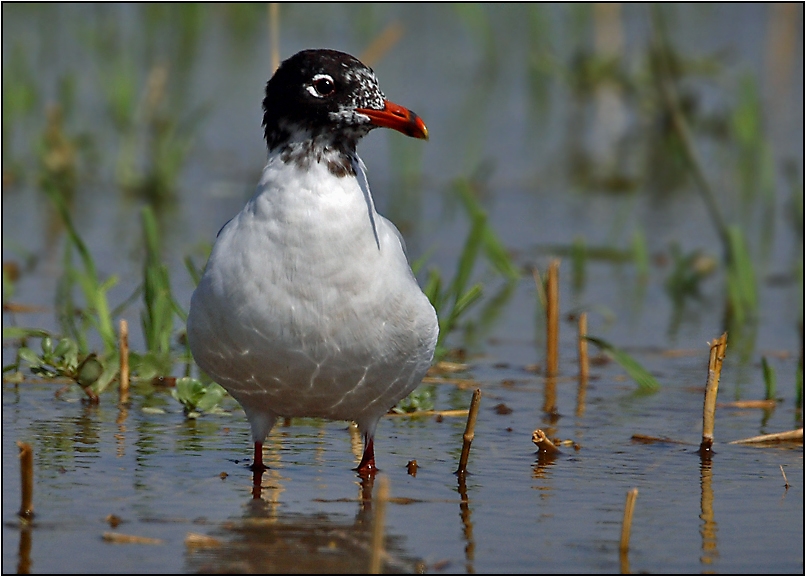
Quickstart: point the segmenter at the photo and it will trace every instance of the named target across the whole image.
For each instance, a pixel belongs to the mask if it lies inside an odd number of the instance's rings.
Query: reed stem
[[[119,381],[119,404],[127,404],[129,400],[130,372],[129,365],[128,325],[126,319],[121,319],[119,327],[120,370]]]
[[[586,337],[588,332],[587,319],[587,312],[583,312],[579,314],[578,323],[578,346],[579,368],[579,375],[580,381],[587,381],[589,374],[589,366],[588,343]]]
[[[708,377],[705,392],[703,414],[703,428],[702,441],[700,447],[700,455],[710,454],[712,448],[714,437],[714,426],[716,402],[721,371],[727,345],[727,334],[725,331],[721,336],[710,343],[710,353],[708,371]]]
[[[588,332],[587,321],[587,313],[583,312],[579,314],[578,325],[578,345],[579,371],[576,416],[583,416],[585,409],[585,404],[586,390],[589,377],[589,366],[588,343],[586,337]]]
[[[19,455],[21,471],[21,507],[18,514],[22,519],[28,521],[34,517],[33,500],[33,451],[30,444],[18,441]]]
[[[627,494],[625,505],[622,528],[620,543],[620,551],[625,552],[629,549],[629,544],[631,532],[631,528],[635,504],[638,494],[638,489],[633,487]]]
[[[554,259],[550,262],[547,274],[546,286],[547,326],[547,347],[546,376],[551,377],[556,376],[558,372],[559,308],[559,296],[558,281],[560,260]]]
[[[457,475],[465,475],[471,444],[474,438],[474,431],[480,403],[481,393],[480,389],[476,389],[473,394],[469,411],[467,423],[465,431],[463,435],[463,445]]]

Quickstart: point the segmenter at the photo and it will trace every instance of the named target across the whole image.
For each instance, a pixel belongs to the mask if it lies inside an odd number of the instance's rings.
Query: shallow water
[[[542,414],[543,379],[516,369],[491,369],[519,381],[510,386],[492,380],[481,383],[484,394],[464,488],[455,475],[464,427],[463,417],[428,418],[388,417],[381,421],[376,442],[380,472],[389,478],[393,500],[387,507],[385,521],[390,571],[469,572],[618,572],[621,568],[618,545],[626,491],[639,488],[628,561],[631,571],[670,572],[799,572],[804,546],[797,530],[803,526],[803,446],[747,447],[717,443],[711,463],[703,463],[697,453],[697,413],[702,397],[697,387],[672,385],[651,396],[636,396],[614,366],[595,371],[582,416],[578,416],[576,383],[567,378],[558,383],[558,420]],[[361,500],[362,489],[351,468],[358,461],[345,424],[300,420],[274,430],[267,444],[262,500],[252,500],[249,430],[241,411],[186,422],[178,408],[159,415],[144,413],[138,401],[123,416],[112,406],[87,407],[72,399],[53,400],[53,386],[22,384],[16,392],[6,385],[4,392],[4,572],[13,572],[27,556],[32,571],[241,572],[366,572],[373,506]],[[19,482],[15,473],[15,437],[27,438],[36,448],[35,518],[27,554],[14,547],[24,536],[12,515],[18,506]],[[717,438],[734,439],[759,429],[759,410],[718,409]],[[552,460],[539,457],[529,438],[535,426],[577,443]],[[470,394],[441,384],[439,409],[467,406]],[[104,543],[103,532],[111,531],[163,540],[159,545]],[[782,430],[791,427],[793,412],[778,408],[763,429]],[[629,440],[634,433],[671,437],[691,444],[639,444]],[[184,545],[189,532],[217,538],[216,546],[198,548]],[[691,358],[669,364],[684,373],[704,360]],[[419,465],[415,476],[407,474],[406,464],[414,458]],[[514,410],[501,416],[493,408],[501,402]],[[791,485],[785,490],[779,466],[783,466]],[[121,520],[114,530],[106,520],[110,514]]]
[[[718,408],[714,457],[705,463],[698,456],[709,341],[724,331],[722,273],[704,280],[701,300],[690,300],[679,314],[662,286],[670,267],[655,258],[645,281],[630,263],[588,259],[578,284],[569,258],[561,265],[561,314],[589,310],[589,332],[626,349],[659,379],[661,391],[643,395],[615,362],[596,364],[581,405],[576,368],[575,320],[562,320],[555,416],[543,411],[550,385],[532,365],[544,363],[545,329],[531,277],[518,280],[496,314],[486,313],[505,284],[480,265],[476,270],[488,296],[448,342],[467,351],[467,370],[436,385],[436,410],[467,409],[473,388],[481,387],[483,398],[464,485],[455,476],[466,418],[388,416],[378,425],[377,461],[391,488],[384,519],[388,572],[477,573],[508,572],[571,573],[634,572],[803,573],[803,445],[731,446],[728,441],[802,426],[802,409],[795,406],[794,378],[802,344],[802,280],[791,278],[802,260],[802,232],[788,225],[791,198],[788,185],[778,184],[771,248],[758,251],[760,314],[756,327],[730,333],[719,401],[763,398],[762,354],[779,375],[775,410]],[[99,406],[84,405],[75,389],[55,398],[62,384],[28,381],[3,384],[3,573],[364,572],[369,568],[370,531],[378,509],[369,499],[379,487],[362,484],[353,471],[360,450],[345,423],[300,419],[274,429],[267,444],[260,499],[253,498],[249,425],[234,401],[224,402],[225,413],[188,420],[166,390],[138,384],[127,411],[118,410],[114,391],[103,395]],[[379,210],[401,226],[414,259],[432,249],[430,264],[451,275],[469,225],[449,193],[454,178],[486,173],[482,197],[491,224],[519,265],[545,267],[553,248],[583,237],[588,246],[628,247],[634,229],[644,230],[650,255],[668,256],[671,241],[719,258],[718,238],[696,193],[688,185],[666,192],[638,178],[638,192],[615,194],[574,179],[574,115],[593,123],[592,106],[575,107],[567,86],[556,80],[549,85],[545,112],[535,111],[525,64],[534,39],[526,22],[547,17],[557,57],[564,59],[586,42],[589,20],[571,8],[467,8],[392,5],[383,7],[283,7],[282,53],[321,44],[359,53],[390,21],[403,23],[403,36],[374,67],[389,98],[416,110],[428,123],[431,141],[417,144],[377,130],[360,145]],[[95,135],[98,171],[77,189],[74,217],[102,273],[121,277],[108,299],[115,305],[128,297],[141,279],[139,201],[123,194],[115,181],[116,140],[100,89],[104,60],[91,45],[93,32],[117,22],[140,87],[158,56],[168,60],[179,115],[207,105],[174,200],[160,214],[176,299],[186,307],[193,287],[181,261],[211,239],[250,194],[265,158],[259,127],[260,96],[267,73],[265,10],[247,14],[262,23],[237,29],[235,13],[211,7],[185,52],[172,41],[182,27],[176,12],[149,24],[143,9],[134,6],[21,8],[4,6],[4,75],[14,45],[24,47],[41,93],[37,111],[55,98],[59,77],[71,73],[78,81],[68,129]],[[47,201],[36,189],[37,161],[32,149],[44,126],[38,113],[14,120],[4,141],[3,260],[21,261],[19,245],[39,259],[15,286],[14,302],[45,307],[41,312],[3,314],[3,324],[58,329],[52,306],[61,266],[62,234],[53,228]],[[731,52],[718,75],[691,80],[703,110],[717,117],[734,105],[730,90],[744,73],[765,79],[768,9],[746,5],[679,10],[673,14],[675,47],[687,54]],[[778,164],[794,161],[802,183],[802,111],[794,110],[796,122],[776,123],[777,108],[768,107],[765,112]],[[35,451],[34,524],[20,526],[17,439],[31,443]],[[729,186],[738,179],[713,141],[701,142],[729,219],[743,218]],[[646,44],[647,12],[624,7],[625,44],[634,69]],[[530,438],[534,428],[575,443],[553,459],[539,458]],[[626,492],[639,488],[628,556],[619,556],[619,541]],[[132,348],[143,350],[137,302],[122,312],[132,326]],[[103,540],[106,531],[161,540],[160,544],[118,544]],[[802,102],[802,49],[789,99]],[[633,434],[666,437],[686,443],[635,444]],[[6,170],[20,162],[24,178],[5,186]],[[192,545],[188,533],[212,537],[207,546]],[[763,238],[757,221],[749,219],[748,238]],[[3,343],[4,366],[14,359],[13,343]],[[423,175],[405,187],[399,183],[406,174]],[[406,472],[410,460],[418,461],[416,477]],[[802,48],[802,11],[795,37]],[[633,129],[645,119],[632,115]]]

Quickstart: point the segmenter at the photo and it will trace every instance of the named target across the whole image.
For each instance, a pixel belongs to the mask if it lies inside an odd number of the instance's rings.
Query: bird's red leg
[[[258,442],[255,442],[255,450],[253,463],[251,467],[250,467],[253,472],[253,486],[252,493],[253,499],[260,499],[262,488],[262,478],[263,472],[268,468],[264,466],[262,459],[262,443]]]
[[[377,472],[377,468],[375,464],[374,453],[374,443],[372,438],[365,435],[365,449],[361,461],[356,470],[360,476],[369,476],[373,475]]]
[[[254,447],[254,457],[252,467],[250,468],[254,471],[262,472],[268,468],[263,464],[262,453],[263,444],[260,442],[255,442]]]

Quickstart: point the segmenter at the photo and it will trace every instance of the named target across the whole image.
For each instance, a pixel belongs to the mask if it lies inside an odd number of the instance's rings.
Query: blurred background
[[[413,259],[427,256],[420,277],[432,266],[450,278],[470,226],[468,195],[488,214],[490,225],[519,269],[544,266],[550,253],[566,258],[566,278],[573,277],[570,307],[602,307],[621,325],[625,313],[647,316],[622,336],[630,342],[664,344],[692,323],[710,335],[738,318],[770,326],[768,347],[793,346],[802,309],[803,185],[803,10],[795,4],[642,5],[373,5],[277,5],[274,23],[268,5],[9,5],[3,7],[3,241],[4,299],[51,307],[65,238],[47,190],[63,198],[103,277],[118,277],[107,298],[117,307],[140,282],[144,248],[140,207],[152,206],[161,234],[160,259],[167,263],[178,302],[186,308],[193,283],[182,262],[189,256],[201,267],[217,230],[253,192],[266,156],[260,123],[262,91],[273,67],[272,42],[281,59],[307,47],[329,47],[355,54],[375,69],[388,98],[418,112],[428,124],[431,140],[425,144],[378,130],[360,144],[379,211],[392,219],[407,237]],[[752,266],[751,297],[733,297],[727,280],[736,260],[731,241],[743,246]],[[486,296],[494,294],[501,278],[483,278]],[[29,324],[53,327],[53,315],[46,314]],[[137,315],[136,303],[117,312]]]

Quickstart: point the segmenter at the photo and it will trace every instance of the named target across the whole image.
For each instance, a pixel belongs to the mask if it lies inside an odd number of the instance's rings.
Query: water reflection
[[[17,574],[29,574],[31,567],[31,561],[30,557],[32,546],[31,527],[29,523],[21,522],[20,529],[20,537],[18,553],[18,559]]]
[[[460,496],[460,515],[465,543],[465,568],[468,574],[475,573],[474,565],[475,549],[475,541],[473,535],[473,524],[471,520],[471,511],[467,494],[466,477],[465,472],[458,474],[458,492]]]
[[[537,460],[534,465],[533,468],[532,478],[536,480],[547,480],[550,469],[554,464],[557,458],[560,453],[551,453],[542,451],[538,451],[537,456]],[[544,496],[548,496],[553,487],[546,485],[534,485],[531,487],[541,491]]]
[[[702,555],[700,559],[702,564],[710,566],[719,556],[716,534],[717,532],[717,524],[715,520],[713,504],[714,498],[714,493],[712,487],[712,471],[710,458],[703,458],[701,461],[701,509],[700,518],[702,521],[700,532],[702,539]]]
[[[370,566],[372,529],[374,514],[371,504],[374,479],[370,478],[360,482],[357,511],[353,518],[343,514],[319,512],[310,514],[294,513],[281,513],[274,494],[260,494],[260,482],[256,488],[259,496],[246,502],[244,517],[223,524],[209,535],[215,539],[212,545],[201,547],[188,546],[185,569],[189,572],[214,573],[269,573],[366,574]],[[418,573],[423,565],[404,551],[402,544],[403,537],[386,533],[381,573]]]

